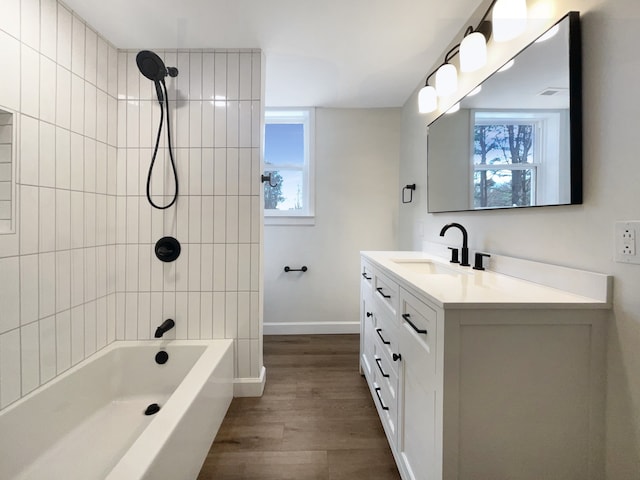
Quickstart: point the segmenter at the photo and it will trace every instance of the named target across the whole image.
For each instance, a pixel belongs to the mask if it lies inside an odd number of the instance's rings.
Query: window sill
[[[264,226],[311,226],[315,225],[315,216],[264,216]]]

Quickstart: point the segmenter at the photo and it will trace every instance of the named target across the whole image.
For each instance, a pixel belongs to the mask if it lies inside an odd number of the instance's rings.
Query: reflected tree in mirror
[[[530,124],[476,124],[474,126],[474,208],[483,208],[517,206],[527,206],[532,205],[532,171],[536,168],[533,162],[533,146],[534,126]]]

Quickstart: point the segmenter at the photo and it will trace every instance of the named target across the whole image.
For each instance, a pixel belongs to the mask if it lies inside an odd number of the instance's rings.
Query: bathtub
[[[196,478],[233,396],[233,340],[174,341],[116,342],[23,398],[0,413],[0,480],[40,480],[45,478],[72,480],[192,480]],[[156,352],[165,350],[170,358],[163,366],[155,362]],[[158,403],[161,409],[153,415],[144,415],[145,408],[152,403]]]

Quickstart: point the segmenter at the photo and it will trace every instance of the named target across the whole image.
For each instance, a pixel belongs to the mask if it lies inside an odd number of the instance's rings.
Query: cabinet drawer
[[[370,291],[372,288],[374,275],[373,268],[370,263],[363,259],[361,261],[361,284],[363,288],[367,287]]]
[[[387,309],[391,314],[391,318],[395,318],[397,312],[399,300],[399,285],[381,273],[377,272],[374,276],[374,297],[380,306]]]
[[[391,400],[395,403],[398,399],[398,375],[397,371],[392,364],[393,362],[388,359],[384,353],[378,352],[373,355],[374,364],[372,367],[375,372],[375,380],[378,385],[385,388]]]
[[[402,353],[406,364],[423,371],[429,378],[435,374],[436,362],[437,328],[437,312],[432,308],[402,288],[400,294],[400,315],[403,323],[401,333],[403,349]]]
[[[397,401],[392,396],[384,383],[373,382],[373,398],[378,412],[389,442],[394,449],[397,441],[398,428]]]
[[[361,355],[361,362],[363,370],[368,378],[373,378],[373,371],[376,367],[373,363],[373,358],[375,351],[376,340],[375,339],[376,333],[375,318],[372,312],[367,309],[367,304],[363,302],[363,308],[361,322],[361,343],[360,347]]]
[[[393,360],[394,354],[399,354],[399,331],[388,319],[385,314],[376,314],[376,325],[374,333],[375,347],[375,354],[379,356],[385,356],[389,361],[391,369],[397,374],[398,368],[398,362]]]

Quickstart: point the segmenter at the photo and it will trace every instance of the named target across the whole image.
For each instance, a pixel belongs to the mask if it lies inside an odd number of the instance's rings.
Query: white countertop
[[[418,292],[442,308],[524,308],[610,308],[610,304],[600,299],[584,296],[487,270],[480,271],[450,263],[439,257],[421,252],[393,251],[368,251],[360,253],[384,273],[398,281],[406,281]],[[420,273],[420,262],[433,263],[438,273]],[[415,260],[418,265],[405,262]]]

